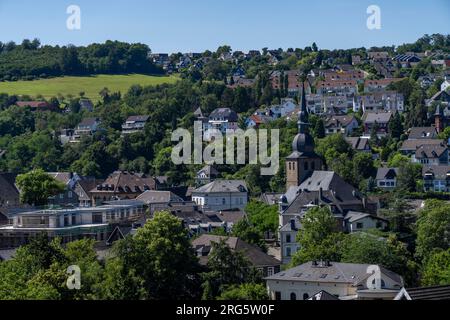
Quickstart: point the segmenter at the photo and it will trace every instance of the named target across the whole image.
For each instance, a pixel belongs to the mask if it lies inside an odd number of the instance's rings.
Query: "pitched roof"
[[[236,122],[238,121],[238,117],[237,113],[229,108],[217,108],[210,114],[209,119],[212,120],[215,118],[222,118],[226,119],[231,122]]]
[[[211,193],[232,192],[247,192],[248,190],[245,180],[215,180],[215,181],[200,187],[194,190],[193,193]]]
[[[149,116],[147,115],[138,115],[134,116],[131,116],[127,118],[126,122],[147,122],[149,118]]]
[[[153,190],[156,188],[156,184],[155,179],[142,175],[126,171],[116,171],[109,176],[103,183],[90,191],[96,193],[100,192],[111,193],[141,193],[147,190]]]
[[[223,240],[232,250],[239,251],[248,259],[253,266],[261,267],[266,266],[276,266],[281,265],[280,261],[266,254],[262,250],[255,246],[251,245],[237,237],[229,237],[210,235],[205,234],[194,240],[192,242],[193,247],[197,250],[202,250],[206,249],[209,255],[212,243],[218,243]],[[207,263],[207,259],[200,262],[205,264]]]
[[[445,141],[444,140],[436,139],[409,139],[404,141],[400,149],[402,151],[416,151],[420,146],[425,145],[439,145],[445,143]]]
[[[419,147],[416,151],[415,156],[417,159],[424,158],[440,158],[447,150],[447,146],[440,144],[439,145],[435,144],[436,145],[423,145]]]
[[[218,176],[220,174],[219,172],[214,166],[210,165],[206,165],[206,166],[202,168],[202,169],[197,172],[197,176],[198,175],[203,172],[209,177],[214,176]]]
[[[99,118],[85,118],[78,124],[79,128],[81,126],[85,126],[90,127],[94,125],[99,122]]]
[[[353,211],[350,211],[345,215],[344,220],[345,220],[351,223],[358,221],[365,218],[369,217],[376,220],[379,220],[387,222],[387,220],[377,216],[367,213],[357,212]]]
[[[352,137],[345,137],[346,141],[351,145],[354,150],[359,150],[359,151],[368,149],[367,148],[368,146],[370,150],[369,139],[370,138]]]
[[[15,181],[16,175],[11,173],[0,173],[0,206],[8,204],[6,202],[10,204],[17,203],[19,199],[19,192],[15,185]],[[6,203],[1,203],[4,202]]]
[[[326,122],[325,127],[345,127],[352,123],[352,122],[356,120],[356,119],[354,116],[350,115],[337,115],[335,116],[329,117]]]
[[[433,126],[431,127],[414,127],[410,129],[410,131],[408,139],[431,139],[436,138],[438,134],[436,129],[437,128]]]
[[[311,282],[334,283],[345,283],[355,285],[357,285],[364,282],[370,275],[367,271],[370,264],[342,263],[332,262],[328,265],[319,263],[316,267],[312,262],[308,262],[301,265],[281,272],[266,278],[266,280],[281,280],[292,281]],[[381,272],[402,286],[403,282],[401,276],[381,266],[380,265]]]
[[[362,118],[364,123],[368,124],[377,123],[388,123],[392,117],[394,115],[390,112],[383,112],[377,113],[379,112],[365,112]]]
[[[376,180],[382,180],[389,176],[390,178],[391,176],[395,177],[398,175],[399,169],[397,168],[388,168],[382,167],[377,170]]]
[[[175,194],[169,191],[158,191],[148,190],[143,193],[136,198],[136,200],[138,200],[142,201],[147,204],[158,203],[182,202],[183,202],[183,199]]]
[[[433,179],[439,180],[443,180],[450,179],[450,166],[445,166],[438,165],[440,166],[424,166],[422,169],[422,174],[425,179],[428,175],[433,177]]]
[[[313,295],[307,300],[339,300],[339,298],[331,294],[326,291],[323,290]]]
[[[400,291],[395,300],[403,300],[401,299],[408,300],[450,300],[450,285],[445,285],[441,286],[426,287],[412,288],[408,289],[404,288]]]

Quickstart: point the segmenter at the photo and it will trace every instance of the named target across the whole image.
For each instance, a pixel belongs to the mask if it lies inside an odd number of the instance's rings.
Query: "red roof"
[[[16,105],[20,107],[24,107],[28,106],[32,108],[48,108],[49,106],[49,104],[47,102],[43,101],[20,101],[16,102]]]

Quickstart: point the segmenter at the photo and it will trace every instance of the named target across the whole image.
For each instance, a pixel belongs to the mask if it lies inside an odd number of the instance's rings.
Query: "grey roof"
[[[202,168],[202,169],[197,172],[197,176],[198,175],[203,172],[209,177],[219,176],[219,172],[214,166],[210,165],[206,165],[206,166]]]
[[[218,243],[223,240],[232,250],[239,251],[249,260],[252,265],[257,267],[270,266],[277,266],[281,265],[281,262],[265,253],[262,250],[255,246],[251,245],[237,237],[229,237],[210,235],[203,235],[198,238],[193,240],[192,244],[196,251],[203,248],[211,248],[211,243]],[[206,259],[200,262],[206,263]]]
[[[450,178],[450,166],[444,166],[424,166],[422,170],[422,173],[423,177],[430,175],[434,178],[432,179],[441,180],[446,180],[446,179]]]
[[[78,125],[78,127],[90,127],[92,126],[100,120],[97,118],[84,118]]]
[[[232,192],[247,192],[248,190],[245,180],[215,180],[215,181],[200,187],[194,190],[193,193],[211,193]]]
[[[345,220],[351,223],[358,221],[365,218],[370,217],[373,219],[379,220],[387,222],[387,220],[377,216],[367,213],[357,212],[353,211],[349,211],[345,216]]]
[[[150,118],[149,117],[148,115],[139,115],[135,116],[132,116],[128,117],[126,121],[129,122],[148,122],[146,121]]]
[[[236,122],[238,121],[238,117],[237,113],[229,108],[220,108],[216,109],[210,114],[209,119],[220,118],[224,118],[231,122]]]
[[[206,212],[205,211],[205,215],[207,215],[210,219],[228,223],[235,224],[245,218],[246,218],[246,213],[242,211],[238,210],[232,210],[234,211]]]
[[[376,180],[381,180],[386,179],[387,176],[394,175],[395,177],[398,175],[399,169],[397,168],[384,168],[384,167],[378,169],[376,177]]]
[[[415,155],[417,159],[422,158],[440,158],[447,150],[447,146],[442,145],[444,144],[441,144],[437,145],[423,145],[419,147],[416,151]]]
[[[408,139],[432,139],[436,138],[438,134],[435,126],[431,127],[414,127],[410,129],[410,131]]]
[[[345,137],[346,141],[351,145],[353,149],[359,151],[368,149],[365,147],[369,146],[370,149],[370,147],[368,138],[354,137]]]
[[[339,298],[331,294],[326,291],[323,290],[313,295],[307,300],[339,300]]]
[[[15,185],[15,182],[16,174],[10,173],[0,173],[0,200],[3,201],[8,201],[12,203],[14,203],[18,202],[19,198],[19,192]],[[4,204],[0,203],[0,206]]]
[[[286,232],[297,231],[301,229],[302,228],[301,221],[300,223],[299,219],[294,219],[295,223],[295,229],[292,229],[292,224],[290,222],[281,227],[280,230],[282,232]]]
[[[404,289],[398,294],[404,294],[404,290],[410,299],[407,300],[450,300],[450,285],[444,285],[442,286],[424,287]]]
[[[402,151],[416,151],[420,146],[425,145],[437,145],[445,143],[445,141],[444,140],[436,139],[407,139],[409,140],[404,141],[401,148],[399,149]]]
[[[263,193],[260,197],[260,201],[265,203],[266,204],[271,205],[278,204],[279,201],[281,196],[283,196],[283,193]]]
[[[363,122],[367,124],[378,123],[378,124],[383,123],[388,123],[392,117],[393,115],[392,113],[388,112],[366,112],[363,116]]]
[[[335,127],[345,127],[352,123],[356,118],[354,116],[350,115],[334,115],[336,116],[329,117],[326,122],[325,126],[326,128]]]
[[[136,198],[138,200],[142,201],[147,204],[158,203],[182,202],[183,202],[183,199],[175,194],[169,191],[156,191],[148,190],[143,193]]]
[[[301,265],[281,272],[266,278],[266,280],[277,280],[309,282],[336,283],[346,283],[356,285],[364,282],[370,275],[367,271],[370,264],[341,263],[331,262],[329,266],[320,263],[315,267],[312,262],[308,262]],[[402,286],[403,282],[401,276],[381,266],[380,265],[381,272]]]

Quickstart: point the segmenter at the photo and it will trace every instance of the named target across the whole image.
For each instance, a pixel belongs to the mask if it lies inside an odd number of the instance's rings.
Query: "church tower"
[[[322,170],[323,163],[321,158],[314,152],[314,139],[309,133],[309,127],[310,125],[308,121],[309,115],[307,109],[306,103],[305,86],[303,81],[302,85],[302,89],[300,105],[300,111],[298,114],[298,130],[299,132],[294,139],[292,147],[294,152],[286,158],[286,175],[287,189],[298,186],[312,174],[316,170]]]

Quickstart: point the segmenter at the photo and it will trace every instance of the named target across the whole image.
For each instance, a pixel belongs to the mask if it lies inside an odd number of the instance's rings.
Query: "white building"
[[[232,132],[236,131],[239,127],[238,126],[238,117],[237,113],[229,108],[218,108],[213,111],[209,116],[208,121],[203,123],[204,137],[207,141],[208,140],[213,137],[215,133],[225,134],[228,132]]]
[[[286,270],[269,277],[265,278],[269,295],[272,300],[307,300],[316,294],[321,291],[325,291],[341,300],[376,300],[380,299],[393,300],[403,286],[403,280],[401,276],[381,266],[373,266],[366,264],[338,263],[334,262],[309,262],[293,268]]]
[[[192,193],[192,200],[204,209],[215,211],[238,209],[243,210],[247,204],[248,200],[248,189],[244,180],[216,180],[208,184],[195,189]]]
[[[284,117],[291,113],[295,110],[299,108],[299,106],[295,103],[294,99],[288,98],[283,98],[285,99],[281,99],[281,104],[279,105],[275,105],[270,107],[270,109],[273,115],[273,118],[279,118]]]

